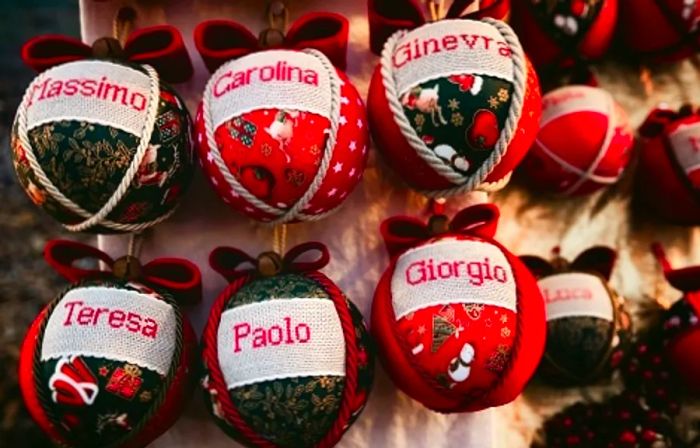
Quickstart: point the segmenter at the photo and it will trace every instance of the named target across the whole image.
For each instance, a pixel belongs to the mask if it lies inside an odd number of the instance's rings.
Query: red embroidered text
[[[81,301],[66,302],[64,306],[68,311],[65,321],[63,322],[63,326],[70,326],[74,325],[83,326],[101,326],[106,328],[121,329],[134,333],[138,333],[145,337],[156,339],[158,330],[158,324],[154,319],[121,309],[112,309],[104,307],[94,308],[86,305]]]
[[[236,323],[233,327],[233,349],[234,353],[240,352],[247,348],[257,349],[271,346],[301,344],[309,342],[311,338],[311,330],[309,325],[305,323],[299,323],[293,324],[291,317],[285,317],[283,325],[271,325],[270,327],[258,326],[254,326],[247,322]]]
[[[468,279],[469,283],[476,286],[482,286],[485,282],[494,281],[505,284],[508,280],[507,270],[503,266],[491,264],[490,260],[486,257],[483,261],[435,261],[431,258],[424,260],[415,261],[408,265],[405,272],[405,276],[406,282],[410,285],[419,285],[424,283],[433,281],[457,278],[463,278]]]

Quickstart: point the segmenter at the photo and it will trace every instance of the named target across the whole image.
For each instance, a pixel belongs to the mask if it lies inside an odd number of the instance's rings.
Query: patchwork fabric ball
[[[682,298],[674,303],[665,313],[662,325],[666,357],[686,389],[696,394],[700,394],[700,358],[698,354],[700,343],[700,265],[674,269],[670,264],[661,245],[653,244],[652,249],[663,270],[669,284],[683,293]]]
[[[618,13],[618,0],[555,0],[551,1],[529,0],[512,0],[511,24],[518,34],[525,49],[536,67],[569,67],[582,60],[593,60],[602,57],[607,50],[613,37]],[[625,14],[635,6],[625,10]]]
[[[368,134],[364,106],[357,92],[344,73],[334,67],[326,56],[315,50],[270,50],[251,54],[223,64],[212,76],[206,87],[196,121],[201,161],[205,173],[221,198],[233,208],[257,220],[280,222],[300,221],[317,219],[336,209],[357,185],[364,170],[368,152]]]
[[[639,160],[637,170],[637,189],[642,202],[648,205],[656,215],[669,222],[687,225],[700,225],[700,112],[688,106],[677,111],[661,108],[652,110],[639,130]]]
[[[246,256],[240,257],[241,252],[230,248],[219,248],[212,253],[212,266],[233,281],[216,299],[203,335],[203,385],[207,403],[218,425],[235,440],[248,446],[268,446],[291,447],[305,446],[328,447],[335,445],[362,410],[367,399],[373,376],[373,349],[360,313],[331,280],[315,270],[328,262],[327,250],[320,244],[309,243],[291,250],[283,261],[278,256],[262,255],[257,261]],[[310,245],[325,254],[325,261],[310,263],[293,261],[295,257],[307,251]],[[258,272],[236,272],[231,260],[258,263]],[[266,269],[276,265],[276,275]]]
[[[387,40],[371,82],[368,99],[368,110],[374,140],[389,164],[410,186],[432,196],[443,197],[478,189],[496,190],[506,184],[512,171],[523,157],[535,138],[540,112],[540,93],[537,77],[512,30],[504,23],[493,19],[473,20],[460,19],[434,22],[409,31],[398,31]]]
[[[669,62],[679,60],[690,56],[698,51],[698,25],[700,21],[700,4],[694,0],[620,0],[620,8],[624,13],[620,14],[619,27],[620,38],[629,50],[642,59],[651,62]],[[645,33],[639,31],[653,29],[654,33]]]
[[[42,310],[29,329],[21,350],[19,364],[19,378],[22,394],[29,413],[56,446],[79,447],[109,446],[114,447],[144,447],[172,425],[180,414],[193,387],[191,367],[196,349],[196,336],[169,293],[152,289],[140,283],[115,280],[81,282],[72,286]]]
[[[620,365],[630,345],[631,339],[631,320],[624,308],[624,301],[608,284],[617,253],[606,247],[594,247],[581,253],[571,264],[558,256],[551,262],[535,256],[522,256],[522,260],[536,277],[546,305],[547,331],[546,349],[538,373],[547,381],[560,385],[578,385],[590,383],[611,374],[612,369]]]
[[[192,127],[185,104],[169,86],[159,80],[159,74],[150,66],[111,62],[103,60],[81,60],[55,66],[38,75],[28,88],[15,118],[11,139],[14,166],[21,184],[33,202],[42,208],[71,231],[85,231],[103,233],[139,231],[164,220],[173,212],[182,194],[190,182],[193,170]]]
[[[559,88],[545,95],[542,101],[542,115],[536,140],[520,169],[527,183],[540,190],[563,195],[585,195],[617,182],[629,162],[634,139],[626,112],[617,104],[609,93],[599,88],[578,85]]]
[[[510,402],[518,396],[536,369],[543,352],[545,341],[544,304],[535,280],[521,261],[493,239],[499,210],[494,205],[478,205],[464,210],[457,215],[445,233],[436,232],[433,221],[428,228],[418,220],[404,217],[389,218],[382,225],[382,232],[392,258],[375,291],[372,313],[372,332],[376,339],[383,364],[395,384],[407,394],[430,409],[443,413],[476,411]]]

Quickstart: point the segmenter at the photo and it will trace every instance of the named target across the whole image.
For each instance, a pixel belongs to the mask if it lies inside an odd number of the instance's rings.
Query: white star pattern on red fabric
[[[349,172],[349,177],[352,177],[355,173],[356,172],[355,168],[352,168]]]
[[[211,179],[211,181],[214,186],[218,186],[218,179],[217,181],[216,177],[212,176]]]
[[[364,125],[363,121],[360,119],[357,120],[357,125],[359,129],[362,129]]]
[[[345,116],[341,115],[338,121],[340,125],[343,125],[347,124],[347,120]]]
[[[345,104],[345,105],[349,104],[350,101],[349,100],[347,97],[342,96],[340,100],[341,104]]]
[[[254,208],[250,206],[246,206],[245,209],[246,211],[250,212],[254,212],[255,210]]]
[[[328,193],[327,196],[330,197],[334,196],[337,192],[337,190],[336,188],[332,188]]]
[[[333,170],[335,173],[339,173],[343,171],[342,170],[343,164],[339,162],[338,162],[334,165]]]
[[[230,193],[232,198],[238,198],[239,196],[239,195],[236,191],[232,189]]]
[[[213,152],[211,151],[210,150],[207,154],[207,161],[211,163],[213,163],[214,159]]]
[[[348,147],[351,152],[354,152],[356,149],[356,143],[354,140],[350,142]]]
[[[366,145],[364,146],[362,151],[363,155],[366,154],[367,150],[367,146]]]

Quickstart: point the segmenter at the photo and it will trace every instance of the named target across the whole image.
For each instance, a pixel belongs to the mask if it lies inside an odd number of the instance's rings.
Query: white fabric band
[[[517,300],[516,287],[511,267],[502,251],[494,245],[479,241],[448,238],[432,244],[428,244],[408,251],[397,260],[391,283],[392,302],[397,320],[417,310],[436,305],[455,303],[471,303],[498,306],[516,312]]]
[[[82,121],[110,126],[140,137],[148,114],[150,87],[150,80],[146,74],[126,66],[109,62],[91,60],[93,61],[80,61],[59,65],[46,71],[36,78],[28,88],[30,97],[27,106],[27,130],[45,123],[66,120]]]
[[[600,278],[594,275],[583,273],[565,273],[546,277],[538,281],[539,286],[546,304],[547,321],[567,317],[595,317],[609,321],[614,321],[612,301],[608,291]]]
[[[673,132],[669,136],[671,147],[679,164],[686,173],[690,173],[696,170],[700,169],[700,123],[692,123],[694,124],[681,125]]]
[[[571,113],[580,112],[594,112],[605,116],[609,119],[613,119],[613,100],[610,94],[604,90],[587,86],[568,86],[557,89],[544,96],[542,100],[542,113],[540,121],[540,128],[544,127],[552,121],[560,117]],[[612,128],[616,127],[613,123]]]
[[[339,317],[332,301],[314,298],[291,298],[270,300],[240,306],[227,310],[222,314],[218,332],[218,358],[228,389],[270,380],[294,377],[328,375],[345,376],[345,341]]]
[[[232,118],[251,111],[269,108],[311,112],[327,118],[331,118],[331,98],[332,92],[330,78],[327,71],[317,57],[303,52],[284,50],[270,50],[252,54],[225,64],[216,71],[206,86],[208,103],[203,106],[210,108],[214,130]]]
[[[454,20],[444,20],[425,25],[408,32],[397,41],[393,50],[391,62],[395,78],[397,91],[400,96],[417,84],[433,79],[459,74],[476,74],[497,77],[513,83],[513,64],[510,48],[501,34],[494,26],[485,22]]]
[[[76,355],[98,357],[126,362],[151,369],[165,376],[170,370],[176,342],[176,326],[177,322],[174,309],[170,304],[145,294],[134,291],[107,287],[80,287],[68,291],[53,310],[45,329],[41,351],[41,361]]]

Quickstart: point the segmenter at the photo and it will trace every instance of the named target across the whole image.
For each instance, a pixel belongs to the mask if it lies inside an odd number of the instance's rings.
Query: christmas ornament
[[[493,238],[497,226],[498,208],[489,204],[481,204],[466,209],[457,214],[448,227],[446,216],[434,216],[427,226],[415,218],[397,217],[386,219],[380,228],[392,260],[376,288],[372,312],[372,331],[377,341],[385,368],[393,380],[403,391],[429,408],[441,412],[457,412],[474,411],[510,402],[520,393],[535,370],[544,349],[545,337],[544,304],[535,280],[522,263]]]
[[[115,39],[104,38],[96,41],[92,48],[75,39],[61,36],[43,36],[32,39],[21,50],[25,63],[40,73],[28,87],[15,118],[11,139],[14,164],[20,183],[33,201],[70,230],[106,233],[140,231],[170,217],[191,179],[193,160],[190,119],[185,105],[172,88],[161,81],[182,82],[192,75],[192,67],[179,31],[169,25],[140,29],[132,34],[122,50]]]
[[[618,0],[513,0],[511,22],[521,40],[523,47],[537,68],[569,68],[579,63],[600,58],[605,54],[612,39],[617,19]]]
[[[538,373],[551,382],[564,385],[590,383],[608,374],[619,365],[629,345],[631,334],[631,320],[624,308],[624,301],[608,284],[616,257],[615,251],[607,247],[597,246],[584,251],[570,264],[555,251],[555,258],[550,262],[535,256],[521,256],[522,260],[536,278],[545,302],[547,323],[547,339],[545,352]]]
[[[207,402],[216,421],[224,431],[239,442],[249,446],[305,446],[332,447],[363,410],[370,389],[373,375],[373,349],[360,313],[331,280],[318,271],[329,262],[328,250],[320,243],[306,243],[293,248],[282,258],[274,252],[263,253],[256,259],[236,249],[224,247],[216,248],[209,257],[212,267],[232,283],[216,299],[203,335],[204,376],[202,381]],[[310,261],[301,261],[316,253],[317,257]],[[256,269],[246,269],[244,265],[253,265]]]
[[[369,88],[368,108],[373,137],[389,164],[410,186],[434,197],[443,197],[478,189],[495,190],[503,186],[534,140],[540,113],[540,95],[537,77],[523,52],[517,37],[505,22],[487,18],[481,21],[462,19],[443,20],[424,25],[409,31],[397,31],[386,41]]]
[[[698,24],[700,20],[700,4],[695,0],[620,0],[620,5],[625,14],[620,14],[619,29],[620,38],[627,48],[642,59],[651,62],[669,62],[679,60],[698,52]],[[645,33],[639,31],[654,29],[654,33]]]
[[[73,284],[43,309],[29,328],[21,350],[19,362],[19,383],[27,409],[38,425],[57,446],[76,447],[144,447],[172,425],[179,415],[194,385],[191,367],[196,349],[196,338],[190,325],[179,309],[177,301],[195,302],[201,294],[200,274],[196,266],[183,259],[156,259],[140,268],[135,258],[127,257],[114,261],[102,251],[76,242],[55,240],[47,243],[44,257],[52,267]],[[73,265],[83,259],[97,260],[111,267],[113,272],[78,268]]]
[[[664,108],[659,108],[652,110],[639,130],[640,141],[639,160],[637,171],[637,186],[641,200],[650,206],[654,213],[665,220],[675,223],[689,225],[700,225],[700,112],[693,110],[691,106],[684,106],[678,112]]]
[[[540,190],[566,195],[585,195],[617,182],[630,160],[633,137],[625,111],[617,104],[608,92],[595,87],[578,85],[559,88],[545,95],[542,101],[542,115],[536,140],[522,165],[521,172],[527,183]]]
[[[207,84],[197,117],[196,126],[203,169],[217,192],[231,207],[255,219],[277,223],[320,219],[337,208],[359,182],[366,163],[368,136],[364,107],[357,91],[339,67],[344,67],[348,32],[348,21],[340,15],[316,13],[304,16],[291,27],[281,44],[267,51],[259,51],[258,39],[238,23],[227,21],[210,21],[200,24],[195,31],[195,43],[210,70],[217,68]]]
[[[652,249],[657,259],[663,268],[664,276],[671,285],[683,293],[681,300],[676,301],[666,313],[662,324],[665,347],[665,352],[673,369],[680,378],[687,389],[696,394],[700,393],[700,361],[696,355],[700,346],[700,326],[698,318],[700,314],[700,267],[695,266],[679,269],[673,269],[666,257],[664,250],[660,244],[653,244]]]

